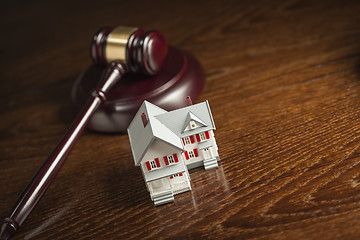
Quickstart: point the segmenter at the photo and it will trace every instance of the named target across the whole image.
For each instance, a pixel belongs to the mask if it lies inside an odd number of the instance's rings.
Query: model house
[[[128,133],[135,163],[136,166],[140,166],[147,188],[155,205],[165,204],[174,200],[174,195],[191,190],[190,178],[188,169],[203,166],[207,170],[218,167],[219,156],[214,134],[215,127],[208,101],[186,107],[172,111],[167,111],[154,105],[150,102],[144,101],[128,128]]]

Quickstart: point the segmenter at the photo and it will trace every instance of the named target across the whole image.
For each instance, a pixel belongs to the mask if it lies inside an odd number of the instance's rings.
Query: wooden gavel
[[[12,236],[22,224],[51,183],[59,171],[64,161],[70,152],[76,141],[95,112],[107,98],[108,92],[121,78],[126,71],[150,75],[154,75],[159,72],[165,60],[168,49],[166,41],[162,34],[157,31],[146,31],[142,29],[123,27],[112,28],[108,27],[103,27],[94,35],[91,47],[91,56],[95,64],[99,66],[107,66],[97,87],[92,91],[91,96],[88,102],[79,113],[74,121],[64,136],[37,172],[20,197],[13,209],[10,216],[6,218],[1,230],[0,239],[7,239]]]

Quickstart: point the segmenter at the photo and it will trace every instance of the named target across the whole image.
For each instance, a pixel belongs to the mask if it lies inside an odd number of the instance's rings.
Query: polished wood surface
[[[215,133],[222,161],[218,169],[207,171],[199,168],[191,171],[193,190],[176,196],[174,203],[158,207],[153,206],[144,184],[140,170],[134,165],[127,135],[101,134],[88,131],[80,138],[53,183],[13,239],[122,239],[153,238],[198,239],[220,238],[291,239],[358,239],[360,235],[360,154],[360,3],[356,1],[157,1],[108,2],[64,1],[54,3],[41,1],[34,3],[3,3],[1,10],[0,68],[2,91],[0,110],[0,217],[5,218],[23,189],[65,132],[73,117],[70,93],[75,80],[91,63],[89,48],[92,34],[102,25],[118,25],[137,26],[161,31],[169,43],[194,54],[204,67],[208,84],[198,101],[209,100],[217,128]]]

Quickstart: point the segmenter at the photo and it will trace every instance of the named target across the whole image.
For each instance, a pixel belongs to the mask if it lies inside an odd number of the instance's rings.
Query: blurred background
[[[73,118],[73,111],[70,95],[75,80],[92,64],[89,54],[90,39],[100,26],[134,26],[161,31],[169,43],[193,54],[203,66],[207,80],[206,87],[197,102],[209,100],[217,129],[215,133],[222,161],[218,169],[211,172],[198,169],[191,172],[193,191],[176,196],[175,203],[156,208],[152,206],[139,169],[134,166],[127,136],[120,134],[104,134],[88,131],[79,140],[59,174],[14,239],[134,239],[138,238],[213,239],[240,239],[245,238],[268,239],[357,239],[360,235],[360,194],[360,154],[358,137],[360,133],[360,80],[360,3],[356,1],[264,1],[64,1],[4,1],[0,10],[0,78],[2,89],[0,109],[0,217],[4,219],[17,198],[38,168],[60,139]]]

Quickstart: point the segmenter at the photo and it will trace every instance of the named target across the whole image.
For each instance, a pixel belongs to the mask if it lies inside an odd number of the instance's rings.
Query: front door
[[[203,158],[204,160],[212,158],[212,156],[211,149],[209,148],[204,148],[203,150],[202,148]]]

